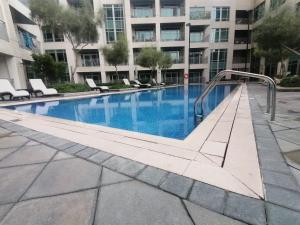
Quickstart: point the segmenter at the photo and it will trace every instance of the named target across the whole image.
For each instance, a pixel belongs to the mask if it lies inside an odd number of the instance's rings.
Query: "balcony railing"
[[[141,18],[154,17],[154,9],[152,8],[132,8],[132,18]]]
[[[133,41],[136,42],[151,42],[155,41],[155,33],[153,32],[143,32],[145,33],[139,32],[135,32],[133,35]]]
[[[6,28],[5,22],[4,22],[0,20],[0,39],[7,41],[8,41],[8,34]]]
[[[247,63],[247,58],[239,57],[234,57],[233,60],[232,64],[240,64],[251,63],[248,61]]]
[[[184,39],[184,37],[182,33],[180,32],[182,31],[173,30],[175,31],[166,31],[162,30],[161,33],[161,40],[164,41],[183,41]]]
[[[190,56],[189,61],[190,59],[189,63],[192,64],[207,64],[208,62],[208,58],[200,55],[196,56]]]
[[[91,59],[81,59],[81,66],[84,67],[93,67],[100,66],[100,62],[99,58],[95,58]]]
[[[174,17],[183,16],[184,14],[184,10],[182,8],[178,7],[162,7],[161,9],[160,16],[163,17]]]
[[[244,37],[240,38],[235,38],[234,40],[234,44],[247,44],[248,42],[248,38],[247,37]]]
[[[236,24],[248,24],[249,23],[249,19],[247,18],[236,18]]]
[[[191,13],[190,18],[192,20],[207,20],[211,19],[211,12],[209,11],[202,11],[200,12],[195,12]]]

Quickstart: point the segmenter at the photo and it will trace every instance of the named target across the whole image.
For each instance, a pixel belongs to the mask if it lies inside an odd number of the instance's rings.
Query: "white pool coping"
[[[247,89],[246,85],[241,85],[228,95],[207,117],[200,125],[194,129],[192,133],[183,140],[179,140],[108,127],[67,120],[51,117],[22,112],[13,111],[6,109],[0,109],[0,115],[1,119],[13,122],[19,125],[62,138],[123,157],[137,161],[144,164],[152,166],[198,180],[218,187],[254,198],[264,198],[263,190],[251,117]],[[76,99],[81,97],[76,96],[62,99]],[[83,96],[87,97],[102,96],[98,95]],[[135,91],[129,91],[121,93],[131,93]],[[49,101],[56,101],[52,97]]]

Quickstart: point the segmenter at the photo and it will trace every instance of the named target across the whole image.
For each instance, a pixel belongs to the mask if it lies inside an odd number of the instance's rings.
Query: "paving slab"
[[[17,150],[19,148],[7,148],[5,149],[0,149],[0,161],[4,158],[8,156],[10,154],[11,154]]]
[[[0,138],[0,149],[4,149],[9,148],[19,147],[23,145],[27,142],[30,141],[26,138],[21,136],[16,136],[12,137],[6,137]]]
[[[10,203],[15,202],[19,199],[30,185],[40,172],[44,166],[44,164],[38,164],[34,165],[31,165],[15,167],[0,169],[0,204]]]
[[[98,151],[97,149],[91,148],[86,148],[76,153],[77,156],[84,158],[88,158],[93,155],[97,153]]]
[[[257,225],[262,225],[266,224],[266,220],[264,204],[263,201],[258,200],[243,196],[232,193],[229,193],[225,208],[224,214],[228,216],[245,222],[250,224]]]
[[[192,203],[184,200],[184,204],[186,205],[187,209],[193,220],[195,224],[196,225],[246,225],[246,224],[241,222],[222,215],[209,210]]]
[[[225,204],[225,191],[219,188],[200,182],[195,182],[192,189],[190,196],[189,195],[189,200],[208,209],[221,213],[223,213]]]
[[[296,182],[296,181],[292,175],[290,173],[289,175],[275,172],[262,170],[262,172],[264,183],[271,184],[275,186],[277,186],[293,190],[300,190],[300,188]]]
[[[288,166],[284,162],[280,161],[269,161],[266,163],[261,164],[261,169],[265,170],[274,171],[279,173],[290,174],[290,170]]]
[[[299,187],[300,185],[300,169],[290,168],[292,173],[293,174],[295,178],[298,183]]]
[[[56,152],[56,150],[52,148],[48,147],[44,145],[35,145],[33,146],[25,146],[20,149],[7,157],[4,159],[0,161],[0,168],[3,167],[14,166],[19,165],[23,165],[37,163],[47,162],[53,157]]]
[[[295,210],[300,211],[300,192],[290,190],[278,187],[271,185],[265,185],[266,191],[266,200],[269,202],[288,208]]]
[[[95,154],[90,157],[89,156],[89,160],[90,160],[98,164],[102,164],[105,161],[111,157],[112,157],[112,154],[101,151],[97,151],[99,152]]]
[[[294,130],[285,130],[283,131],[279,131],[275,133],[276,137],[280,138],[287,141],[291,142],[295,144],[300,145],[300,131]]]
[[[86,148],[87,148],[87,147],[83,145],[82,145],[79,144],[75,145],[64,150],[64,152],[71,154],[74,154]]]
[[[152,185],[156,186],[160,184],[166,176],[168,173],[168,172],[163,170],[152,167],[148,167],[136,178],[138,179]]]
[[[174,196],[152,187],[136,181],[123,183],[106,186],[101,188],[96,215],[95,225],[106,225],[110,224],[117,225],[144,225],[148,224],[163,225],[167,224],[178,225],[180,224],[189,225],[193,224],[179,199]]]
[[[69,160],[54,161],[49,163],[45,169],[39,177],[34,183],[24,196],[23,199],[27,199],[35,197],[47,196],[60,194],[65,193],[96,187],[99,182],[100,171],[100,167],[94,164],[85,161],[80,159],[67,159]]]
[[[101,185],[108,185],[117,183],[124,182],[132,180],[133,179],[129,177],[124,175],[110,170],[105,168],[103,168],[102,173]]]
[[[70,194],[44,198],[31,200],[18,203],[9,213],[5,218],[0,224],[3,225],[48,225],[91,225],[93,218],[93,209],[95,204],[95,200],[97,191],[95,190],[88,191],[84,191]]]
[[[4,205],[0,205],[0,222],[2,220],[11,208],[12,208],[13,204],[6,204]]]
[[[176,174],[170,173],[165,180],[160,186],[160,188],[169,192],[177,195],[183,198],[186,198],[189,191],[193,183],[193,180]]]
[[[288,141],[284,140],[280,138],[277,138],[277,141],[283,153],[284,152],[288,152],[298,150],[300,150],[300,145],[297,145]]]
[[[12,132],[0,127],[0,137],[2,137],[6,136]]]
[[[300,223],[300,213],[292,210],[275,205],[271,204],[267,204],[266,206],[268,218],[268,225],[299,225]]]
[[[67,159],[74,158],[74,156],[63,152],[58,152],[53,159],[53,161],[62,160]]]

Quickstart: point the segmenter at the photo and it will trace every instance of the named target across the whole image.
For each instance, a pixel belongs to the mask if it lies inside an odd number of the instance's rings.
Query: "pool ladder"
[[[236,76],[255,78],[263,80],[268,83],[267,98],[267,108],[266,112],[271,114],[271,121],[275,121],[276,99],[276,85],[275,81],[271,78],[267,76],[259,74],[230,70],[226,70],[219,72],[208,85],[204,91],[196,100],[194,104],[194,110],[195,120],[196,124],[203,120],[205,115],[204,116],[203,107],[203,101],[205,97],[209,94],[221,79],[227,75],[238,75]]]

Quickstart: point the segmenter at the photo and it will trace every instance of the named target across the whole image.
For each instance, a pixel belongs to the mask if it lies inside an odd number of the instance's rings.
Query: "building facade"
[[[40,51],[51,54],[55,60],[67,63],[68,67],[64,80],[70,80],[70,72],[76,68],[75,82],[84,82],[84,78],[92,78],[99,83],[106,83],[117,82],[114,67],[106,63],[100,49],[104,46],[108,45],[115,41],[121,33],[127,37],[129,49],[129,59],[127,64],[119,66],[119,78],[138,79],[144,82],[150,81],[151,75],[150,70],[136,65],[135,59],[141,49],[145,47],[154,47],[170,55],[174,65],[166,71],[157,71],[156,79],[160,82],[183,84],[184,74],[189,74],[189,83],[196,83],[208,81],[220,71],[226,69],[261,72],[265,74],[266,68],[261,60],[253,58],[251,40],[251,31],[262,19],[267,12],[276,11],[286,5],[294,8],[300,5],[299,0],[174,0],[91,0],[95,13],[102,9],[105,15],[103,25],[98,27],[99,37],[98,42],[89,44],[75,57],[71,45],[63,35],[54,32],[46,26],[40,30],[31,21],[28,6],[28,0],[1,0],[0,6],[0,78],[10,78],[17,88],[22,88],[26,86],[26,80],[32,76],[30,69],[31,53]],[[67,7],[79,7],[79,0],[59,0],[59,3]]]

